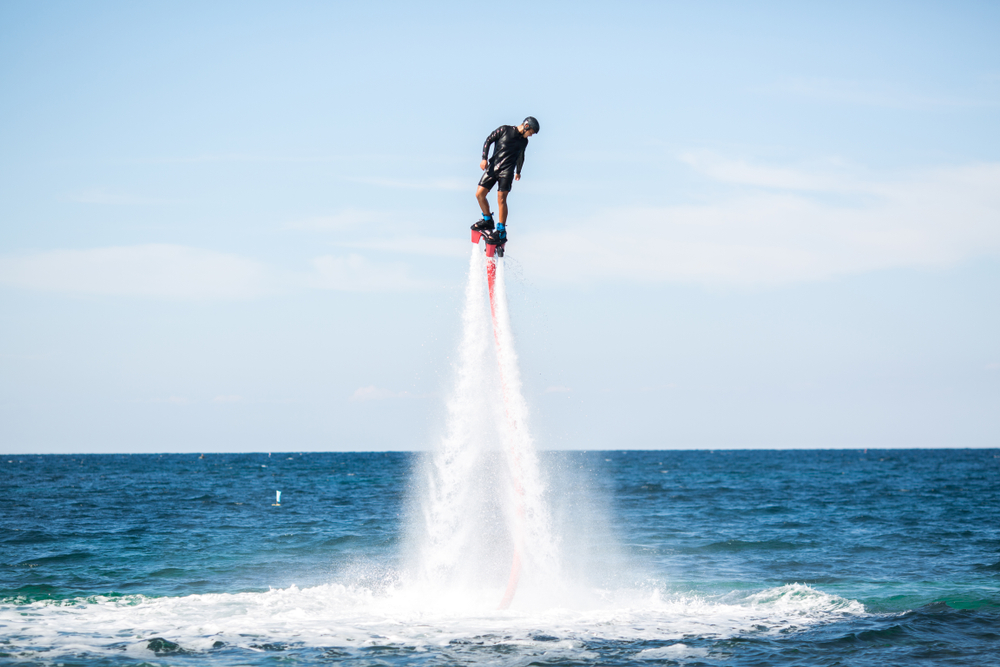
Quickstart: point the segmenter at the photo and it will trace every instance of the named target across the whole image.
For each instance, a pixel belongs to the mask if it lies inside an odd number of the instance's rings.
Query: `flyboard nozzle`
[[[474,244],[478,244],[482,235],[480,231],[472,230],[471,235],[471,242]]]
[[[277,491],[276,492],[276,502],[271,506],[280,506],[280,501],[281,491],[279,490]]]

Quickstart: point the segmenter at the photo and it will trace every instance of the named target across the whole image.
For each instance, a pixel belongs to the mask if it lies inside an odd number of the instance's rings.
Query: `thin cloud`
[[[411,275],[408,265],[401,263],[389,263],[373,262],[360,255],[352,254],[343,257],[333,256],[322,256],[313,260],[314,273],[305,277],[305,283],[314,288],[344,291],[364,292],[381,291],[409,291],[431,289],[438,287],[435,283],[419,279]]]
[[[80,203],[100,205],[159,205],[177,203],[167,199],[146,197],[128,193],[113,191],[102,188],[92,188],[69,193],[65,198],[70,201]]]
[[[406,161],[424,164],[427,160],[426,155],[418,158],[393,154],[369,153],[312,155],[285,155],[250,153],[219,153],[198,155],[178,156],[142,157],[111,160],[107,162],[122,164],[177,164],[200,163],[328,163],[344,162],[350,164],[361,162],[375,162],[396,163]],[[73,163],[69,160],[64,160],[60,163]]]
[[[284,227],[294,229],[316,231],[341,231],[385,223],[392,219],[388,212],[357,209],[348,209],[338,213],[322,216],[314,216],[286,223]]]
[[[359,254],[321,256],[313,259],[309,270],[288,271],[278,269],[248,258],[191,247],[163,244],[150,244],[77,250],[54,250],[27,255],[0,257],[0,287],[65,293],[196,300],[245,299],[282,293],[315,289],[360,292],[415,291],[441,288],[441,284],[415,277],[406,263],[373,261]]]
[[[358,183],[396,189],[417,190],[434,190],[459,191],[468,189],[468,181],[460,179],[428,179],[410,180],[367,178],[352,178],[348,181]]]
[[[383,400],[393,398],[407,398],[416,396],[405,391],[401,392],[394,392],[389,390],[376,387],[374,385],[358,388],[352,395],[350,400],[355,401],[360,401]]]
[[[564,386],[550,386],[545,389],[545,393],[569,393],[573,391],[571,388]]]
[[[566,229],[524,233],[516,252],[543,276],[558,282],[586,282],[616,280],[742,285],[789,283],[898,267],[949,266],[971,258],[1000,255],[1000,162],[931,169],[916,173],[875,175],[847,170],[839,175],[717,159],[693,161],[706,176],[735,187],[711,204],[607,210]]]
[[[395,237],[383,239],[373,239],[339,244],[345,247],[415,255],[437,257],[450,257],[463,258],[468,256],[468,241],[463,237],[439,238],[410,236],[406,237]]]
[[[925,94],[908,90],[896,84],[885,82],[815,78],[797,78],[787,80],[771,86],[768,90],[783,92],[827,102],[864,106],[911,110],[952,108],[993,107],[1000,105],[997,99],[988,99]]]
[[[165,244],[149,244],[78,250],[54,250],[31,255],[0,258],[0,285],[26,289],[72,293],[188,299],[215,299],[250,298],[273,291],[273,278],[267,268],[256,261],[233,255],[195,248]]]
[[[791,167],[780,167],[756,164],[745,160],[728,158],[709,151],[689,151],[679,155],[680,161],[713,180],[720,182],[788,190],[839,193],[864,190],[864,183],[858,181],[856,175],[845,173],[842,166],[840,170],[829,169],[825,171],[808,171]]]
[[[166,398],[139,399],[135,399],[129,402],[136,403],[159,404],[187,405],[192,402],[187,397],[175,396],[170,396]]]
[[[207,154],[188,156],[162,157],[131,158],[111,161],[116,163],[127,164],[187,164],[210,163],[324,163],[351,159],[347,156],[313,156],[271,155],[240,153],[231,153],[227,154]]]

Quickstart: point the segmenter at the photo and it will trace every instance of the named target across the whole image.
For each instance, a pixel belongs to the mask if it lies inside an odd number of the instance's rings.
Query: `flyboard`
[[[487,257],[486,267],[491,316],[500,374],[501,387],[509,433],[513,435],[518,430],[518,424],[511,414],[509,390],[504,370],[504,351],[497,312],[496,278],[498,261],[503,261],[505,242],[491,244],[487,236],[485,250]],[[517,535],[520,531],[515,527],[514,545],[511,568],[507,586],[497,609],[507,609],[513,600],[519,582],[521,566],[520,545]],[[520,520],[524,514],[524,492],[521,481],[515,474],[513,481],[516,501],[515,512],[515,520]],[[518,458],[518,450],[512,438],[508,445],[511,455],[516,462]],[[474,230],[471,233],[471,242],[477,245],[483,236],[481,232]],[[521,466],[515,465],[512,470],[518,470]]]

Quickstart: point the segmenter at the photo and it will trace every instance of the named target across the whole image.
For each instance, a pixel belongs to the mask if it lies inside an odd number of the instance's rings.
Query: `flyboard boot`
[[[491,213],[489,218],[485,217],[479,220],[471,226],[471,242],[477,244],[482,236],[486,233],[492,232],[495,226]]]
[[[507,240],[506,229],[502,227],[482,234],[486,242],[486,256],[491,257],[495,256],[503,257]]]

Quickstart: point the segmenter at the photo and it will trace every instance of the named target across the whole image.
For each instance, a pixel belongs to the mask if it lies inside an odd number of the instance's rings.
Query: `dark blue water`
[[[0,473],[0,660],[5,664],[246,664],[346,662],[359,665],[528,664],[891,665],[1000,665],[1000,450],[831,450],[822,451],[586,452],[546,453],[553,506],[572,507],[581,494],[607,511],[607,526],[569,541],[578,550],[594,549],[594,562],[634,570],[666,603],[599,616],[584,611],[484,613],[466,621],[464,613],[424,614],[419,598],[393,597],[413,492],[408,484],[419,455],[402,453],[332,454],[2,456]],[[609,535],[625,559],[607,560]],[[576,471],[572,487],[560,488],[561,471]]]

